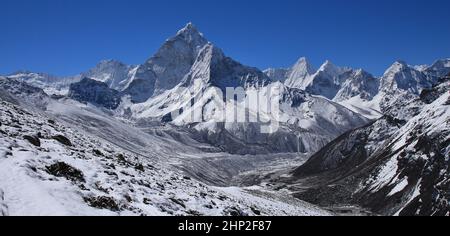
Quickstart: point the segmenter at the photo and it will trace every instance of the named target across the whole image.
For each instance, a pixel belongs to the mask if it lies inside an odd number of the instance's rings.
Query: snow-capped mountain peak
[[[180,83],[189,72],[203,47],[209,43],[207,39],[196,28],[192,23],[188,23],[183,29],[179,30],[175,36],[167,40],[161,47],[158,52],[137,69],[134,77],[125,91],[127,94],[131,95],[133,101],[139,103],[144,102],[153,96],[160,94],[165,91],[173,88]]]
[[[450,58],[446,58],[448,59],[444,59],[438,60],[429,67],[427,67],[424,71],[428,73],[432,76],[438,77],[442,77],[448,75],[450,72]]]
[[[188,82],[191,83],[196,80],[200,80],[207,84],[220,88],[224,92],[226,88],[231,87],[235,88],[238,87],[258,87],[266,85],[271,81],[266,75],[257,69],[245,66],[224,55],[223,51],[209,42],[207,45],[202,48],[197,58],[185,80],[184,85]]]
[[[442,59],[438,60],[434,63],[433,64],[431,67],[438,67],[445,68],[443,67],[447,68],[450,67],[450,58],[445,58],[447,59]]]
[[[342,69],[334,65],[330,60],[326,60],[324,64],[320,67],[318,71],[324,72],[330,75],[335,76],[341,73]]]
[[[301,88],[304,89],[306,85],[310,82],[312,76],[316,71],[313,67],[305,57],[301,57],[289,70],[285,72],[286,76],[285,84],[289,87],[297,88]],[[278,73],[282,72],[279,69]]]
[[[305,57],[301,57],[292,68],[291,71],[292,69],[290,76],[288,77],[292,79],[299,78],[303,78],[306,76],[308,76],[314,74],[316,71],[313,67]]]
[[[399,90],[404,91],[408,91],[414,94],[419,94],[422,89],[430,87],[431,83],[425,74],[409,66],[406,62],[402,61],[396,61],[385,73],[381,79],[381,90],[388,93]]]
[[[181,29],[177,32],[177,35],[193,35],[198,34],[202,36],[203,36],[203,34],[199,32],[195,25],[191,22],[188,22],[185,27]]]
[[[190,45],[194,47],[200,48],[204,46],[204,45],[208,43],[208,41],[200,31],[195,27],[193,23],[189,22],[185,27],[178,31],[175,37],[167,41],[182,40],[186,42]]]
[[[413,66],[414,69],[422,72],[427,71],[425,70],[429,68],[429,66],[425,64],[423,65],[419,65]]]
[[[121,91],[127,86],[129,82],[132,78],[134,74],[133,73],[137,66],[130,66],[116,60],[108,59],[110,60],[103,60],[98,63],[95,67],[91,69],[87,72],[80,75],[80,79],[81,78],[87,77],[107,84],[110,88]]]
[[[384,76],[391,74],[397,73],[403,70],[410,68],[406,62],[399,60],[395,62],[385,71]]]

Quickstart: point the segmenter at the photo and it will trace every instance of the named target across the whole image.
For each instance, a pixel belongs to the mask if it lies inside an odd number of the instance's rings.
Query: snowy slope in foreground
[[[258,196],[251,194],[246,190],[238,189],[231,194],[224,190],[210,187],[184,176],[169,166],[152,159],[128,152],[108,142],[87,135],[43,115],[29,112],[11,103],[0,101],[0,215],[259,215],[320,215],[328,213],[300,201],[295,204],[287,204],[269,196]]]

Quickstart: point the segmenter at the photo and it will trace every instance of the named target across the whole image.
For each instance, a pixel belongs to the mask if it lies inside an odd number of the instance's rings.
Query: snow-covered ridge
[[[382,77],[378,78],[361,69],[354,69],[343,67],[338,67],[327,61],[316,71],[312,69],[314,67],[309,64],[305,58],[301,58],[293,67],[286,69],[269,69],[264,72],[274,80],[284,82],[286,86],[302,89],[316,95],[320,95],[337,102],[356,112],[360,113],[369,118],[379,118],[383,113],[386,108],[403,96],[418,96],[423,89],[431,88],[438,78],[448,74],[450,71],[450,60],[446,59],[438,60],[430,66],[425,65],[417,66],[411,66],[402,61],[398,61],[388,68]],[[296,70],[300,71],[300,73],[291,73]]]
[[[124,63],[114,60],[103,60],[95,67],[91,69],[87,72],[81,74],[80,77],[84,78],[88,78],[99,81],[105,83],[112,89],[120,91],[124,90],[128,85],[130,81],[134,76],[135,71],[137,70],[137,66],[129,65],[125,65]]]

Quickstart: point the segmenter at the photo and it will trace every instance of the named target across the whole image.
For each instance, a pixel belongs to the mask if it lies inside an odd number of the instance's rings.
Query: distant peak
[[[309,62],[306,57],[300,57],[294,66],[293,69],[295,74],[311,74],[315,73],[315,69],[313,68]]]
[[[415,65],[413,68],[418,71],[424,72],[425,71],[429,68],[429,66],[425,64],[421,65]]]
[[[406,68],[410,67],[409,66],[406,62],[401,60],[397,60],[397,61],[393,63],[393,65],[387,70],[389,71],[401,69]]]
[[[321,72],[325,73],[331,76],[336,76],[345,72],[346,71],[350,70],[349,68],[345,68],[339,67],[333,64],[330,60],[326,60],[322,65],[318,71]]]
[[[326,66],[334,66],[334,65],[330,60],[326,60],[324,64]]]
[[[407,66],[407,63],[405,61],[401,60],[397,60],[394,64],[394,65],[403,66]]]
[[[385,75],[391,74],[393,73],[397,73],[406,69],[406,68],[410,68],[406,62],[401,60],[397,60],[386,70]]]
[[[361,68],[357,69],[354,72],[356,76],[367,77],[372,77],[373,79],[373,75]]]
[[[105,59],[107,60],[102,60],[101,59],[100,64],[123,64],[123,63],[117,60],[111,59]]]
[[[450,66],[450,58],[445,58],[447,59],[440,59],[436,61],[432,64],[432,67],[441,66],[448,66],[446,67]]]
[[[308,63],[308,59],[306,57],[302,57],[298,59],[297,64],[304,63]]]
[[[336,70],[337,70],[337,68],[330,60],[326,60],[322,66],[320,68],[321,71]]]
[[[185,28],[190,29],[195,29],[195,27],[193,23],[192,22],[188,22],[186,26],[185,27]]]
[[[357,75],[361,75],[365,73],[365,71],[363,69],[359,68],[360,69],[356,69],[355,74]]]
[[[185,27],[178,31],[177,35],[169,40],[169,41],[178,40],[182,40],[194,46],[194,47],[198,47],[200,48],[204,46],[204,45],[208,43],[208,40],[204,38],[203,34],[197,30],[197,29],[192,23],[188,23]]]
[[[190,34],[198,34],[202,35],[195,26],[192,22],[189,22],[185,27],[178,31],[177,35]]]
[[[27,70],[18,70],[16,71],[12,72],[14,73],[8,74],[10,75],[25,74],[33,74],[34,72]]]

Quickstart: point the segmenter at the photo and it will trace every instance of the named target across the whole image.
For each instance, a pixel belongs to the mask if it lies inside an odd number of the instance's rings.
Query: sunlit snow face
[[[171,113],[172,120],[182,120],[188,123],[192,123],[213,122],[229,124],[244,123],[261,123],[260,132],[264,134],[269,134],[277,132],[279,128],[281,92],[279,86],[274,85],[261,88],[253,88],[245,89],[241,87],[228,87],[224,92],[218,88],[212,87],[205,90],[195,91],[191,91],[191,94],[196,94],[193,99],[180,109],[177,109]]]

